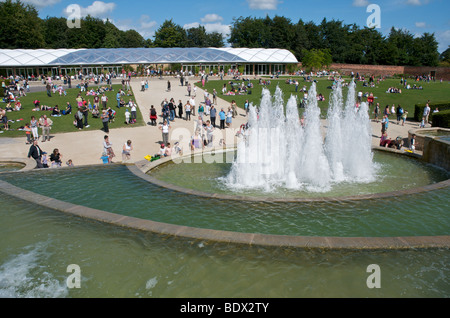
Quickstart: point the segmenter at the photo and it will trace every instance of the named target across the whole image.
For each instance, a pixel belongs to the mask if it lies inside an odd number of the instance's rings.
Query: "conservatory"
[[[239,69],[240,72],[246,75],[268,75],[284,73],[288,65],[299,64],[296,58],[289,50],[279,49],[237,48],[104,48],[96,49],[0,49],[0,75],[4,76],[17,75],[25,77],[43,74],[55,76],[56,75],[76,74],[80,72],[84,74],[107,72],[113,71],[118,74],[122,73],[127,66],[146,68],[163,69],[163,67],[173,67],[186,72],[196,73],[201,70],[216,73]]]

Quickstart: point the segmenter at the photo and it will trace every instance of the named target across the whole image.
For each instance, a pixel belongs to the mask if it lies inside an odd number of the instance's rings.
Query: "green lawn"
[[[424,82],[420,82],[415,84],[423,86],[423,90],[404,90],[400,84],[400,79],[388,79],[381,82],[375,88],[363,87],[363,82],[357,82],[356,91],[361,91],[364,93],[373,93],[375,97],[375,103],[380,103],[380,108],[382,112],[386,105],[399,104],[408,111],[408,118],[412,119],[414,115],[414,106],[418,103],[424,103],[428,100],[435,102],[450,101],[450,82],[432,82],[428,83]],[[285,104],[292,94],[298,96],[301,100],[303,97],[303,92],[295,93],[295,85],[286,84],[287,77],[282,79],[271,80],[271,84],[267,86],[260,85],[258,80],[252,80],[253,87],[251,95],[238,95],[230,96],[222,94],[222,87],[226,82],[228,91],[231,89],[230,80],[222,81],[211,80],[204,86],[211,93],[215,88],[219,97],[230,102],[234,99],[239,107],[244,108],[244,104],[247,99],[255,105],[259,105],[261,97],[262,88],[265,87],[269,89],[273,95],[278,84],[284,94]],[[328,108],[332,82],[327,79],[322,78],[317,80],[317,93],[320,93],[327,99],[323,102],[318,102],[319,106],[322,110],[322,115],[325,116]],[[299,80],[299,92],[305,86],[309,90],[311,83],[305,82],[303,78],[292,77],[290,78]],[[394,94],[386,92],[389,87],[393,87],[402,88],[402,94],[398,93]],[[344,88],[344,100],[345,100],[348,88]],[[202,87],[200,82],[195,84],[199,87]],[[345,82],[349,82],[348,77]],[[372,106],[371,111],[374,111]]]
[[[67,96],[52,93],[52,97],[48,97],[46,91],[33,93],[29,93],[19,99],[22,105],[22,110],[18,111],[7,112],[8,120],[13,120],[15,123],[9,122],[10,131],[5,131],[2,124],[1,129],[0,137],[25,137],[25,132],[17,129],[30,122],[31,116],[35,116],[38,119],[45,114],[52,119],[53,123],[51,134],[67,132],[74,132],[79,131],[73,124],[75,114],[77,110],[77,105],[76,98],[80,90],[78,88],[66,89]],[[129,126],[125,124],[125,111],[126,107],[117,108],[116,95],[118,91],[123,85],[113,85],[113,91],[105,92],[108,98],[108,102],[107,106],[116,111],[116,118],[114,122],[109,124],[110,129]],[[51,111],[31,111],[34,107],[33,101],[37,99],[40,101],[42,105],[47,105],[52,107],[57,105],[61,111],[66,108],[67,102],[70,102],[72,106],[72,114],[59,117],[50,117]],[[103,126],[100,118],[93,118],[91,113],[88,119],[89,127],[82,130],[100,130]],[[137,122],[129,127],[137,126],[145,125],[141,113],[137,110]],[[81,92],[82,96],[85,100],[90,100],[93,105],[93,96],[86,96],[86,92]],[[128,102],[130,98],[136,103],[134,96],[125,96],[123,97],[125,102]],[[4,109],[7,103],[0,103],[0,107]],[[97,86],[89,86],[88,90],[92,88],[96,90]],[[16,120],[24,119],[20,121]]]

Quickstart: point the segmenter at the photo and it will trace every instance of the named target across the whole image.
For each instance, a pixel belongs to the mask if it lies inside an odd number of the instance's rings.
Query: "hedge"
[[[436,108],[437,107],[438,108],[440,112],[446,110],[450,110],[450,101],[448,102],[443,102],[429,103],[429,105],[431,109],[430,114],[430,119],[432,116],[433,112]],[[421,121],[423,116],[424,109],[426,105],[427,104],[416,104],[415,106],[414,119],[417,121]]]
[[[450,128],[450,110],[446,110],[444,111],[439,111],[438,113],[434,113],[432,117],[432,125],[433,127]]]

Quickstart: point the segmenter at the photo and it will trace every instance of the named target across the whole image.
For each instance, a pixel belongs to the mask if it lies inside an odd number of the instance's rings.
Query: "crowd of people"
[[[90,118],[101,119],[104,133],[109,134],[109,126],[117,117],[116,109],[125,107],[124,120],[126,124],[132,124],[136,122],[137,112],[137,106],[132,97],[129,78],[122,80],[122,89],[118,90],[116,97],[117,106],[109,101],[104,92],[113,91],[109,78],[106,85],[95,89],[89,87],[90,80],[82,80],[77,86],[80,91],[75,101],[67,102],[63,110],[56,106],[41,105],[39,100],[34,100],[34,111],[39,112],[50,112],[43,115],[34,116],[23,126],[27,139],[27,144],[33,144],[41,138],[41,142],[50,141],[50,133],[53,123],[52,117],[56,117],[70,115],[74,116],[73,125],[80,130],[89,127]],[[233,127],[233,120],[236,116],[238,106],[233,100],[228,107],[218,107],[217,102],[218,94],[214,88],[210,93],[207,88],[203,88],[204,96],[199,104],[197,97],[197,86],[187,82],[185,77],[179,76],[181,86],[185,86],[189,97],[185,102],[173,98],[162,100],[160,112],[152,104],[149,115],[150,125],[158,126],[158,119],[161,115],[162,121],[157,128],[161,129],[161,144],[165,156],[172,151],[169,136],[172,123],[177,120],[194,121],[195,128],[189,146],[194,150],[210,146],[213,142],[214,130],[218,129],[222,130]],[[382,134],[380,145],[391,147],[400,147],[396,137],[393,141],[387,137],[389,125],[396,121],[398,125],[404,126],[408,115],[401,105],[387,105],[384,111],[380,110],[380,104],[376,102],[377,97],[372,93],[359,91],[357,97],[357,105],[364,101],[368,102],[370,108],[374,107],[373,112],[375,122],[381,120],[382,128]],[[252,81],[243,77],[240,73],[234,72],[234,79],[223,84],[222,95],[240,95],[251,94],[253,87]],[[18,98],[27,92],[29,86],[25,81],[23,85],[16,85],[17,94],[12,93],[5,96],[8,101],[4,109],[0,108],[0,122],[6,129],[8,124],[7,112],[21,111],[22,106]],[[66,92],[62,85],[46,83],[47,92],[54,95],[66,96]],[[302,92],[305,103],[308,98],[308,92],[304,84],[302,88],[298,80],[289,78],[286,83],[295,86],[295,93]],[[363,87],[373,87],[383,79],[372,77],[366,77],[357,74],[357,79],[363,82]],[[124,143],[122,151],[122,158],[125,162],[130,159],[132,147],[130,139],[130,144]],[[108,162],[112,162],[115,155],[111,146],[104,148],[104,153],[108,158]],[[428,117],[431,111],[426,107],[421,125],[423,128],[428,122]],[[402,79],[401,83],[407,89],[422,89],[415,84],[411,87],[407,80]],[[142,93],[149,89],[148,80],[143,79],[140,83]],[[402,88],[390,87],[385,93],[402,93]],[[200,78],[200,83],[205,87],[209,74],[203,73]],[[259,85],[271,85],[270,79],[259,78]],[[312,75],[303,73],[304,81],[313,81]],[[316,96],[318,101],[326,101],[325,96],[320,93]],[[324,73],[320,76],[339,77],[339,74]],[[169,79],[166,92],[171,92],[172,85]],[[249,102],[245,101],[244,108],[247,114],[249,107]],[[96,78],[97,82],[101,83],[105,78]],[[429,80],[421,77],[417,81]],[[104,145],[110,144],[105,138]]]

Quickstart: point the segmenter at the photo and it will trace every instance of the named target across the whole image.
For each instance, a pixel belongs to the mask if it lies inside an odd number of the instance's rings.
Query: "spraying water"
[[[371,146],[371,129],[367,102],[356,108],[355,83],[350,84],[345,106],[343,100],[342,86],[339,82],[331,94],[328,112],[328,127],[325,141],[321,133],[321,112],[317,100],[316,82],[313,82],[308,93],[308,99],[304,115],[304,125],[300,125],[297,98],[292,95],[284,108],[281,90],[278,86],[273,98],[268,89],[263,89],[261,104],[258,109],[252,105],[249,111],[249,129],[246,138],[238,144],[237,157],[224,183],[232,189],[251,189],[258,188],[268,191],[280,187],[318,192],[328,192],[333,185],[342,182],[369,182],[373,180],[374,170]]]

